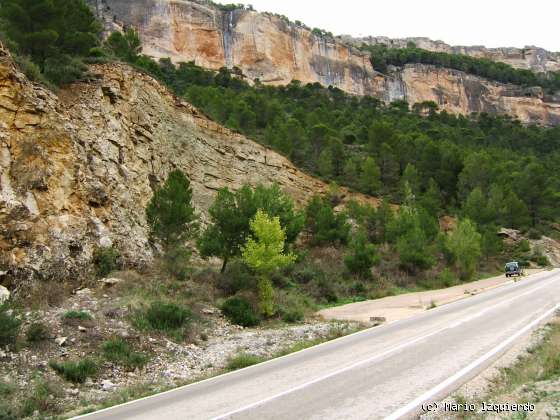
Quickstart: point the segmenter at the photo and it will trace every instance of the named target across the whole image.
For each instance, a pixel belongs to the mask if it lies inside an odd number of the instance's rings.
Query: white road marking
[[[549,285],[546,283],[520,294],[496,304],[490,307],[483,309],[475,314],[427,334],[421,336],[378,354],[327,374],[274,395],[215,417],[211,420],[222,420],[237,414],[257,407],[284,396],[300,390],[355,368],[372,362],[428,338],[448,329],[452,329],[481,316],[485,313],[498,307],[520,298],[528,294],[533,293],[542,288]]]
[[[153,395],[144,397],[106,408],[90,413],[71,418],[74,419],[81,419],[97,415],[104,412],[109,412],[122,407],[133,405],[142,401],[156,399],[161,396],[167,394],[177,393],[189,388],[205,383],[219,380],[227,376],[236,374],[241,371],[245,371],[258,368],[281,359],[290,357],[297,353],[298,354],[310,352],[319,347],[330,345],[335,342],[345,340],[352,336],[362,335],[372,331],[370,328],[331,340],[299,351],[294,353],[265,361],[259,364],[248,367],[240,370],[229,372],[224,374],[199,381],[176,388]],[[539,289],[545,285],[531,290],[513,298],[496,305],[497,306]],[[396,320],[375,328],[378,329],[407,320]],[[555,277],[555,274],[550,274],[539,280],[543,281]],[[434,313],[444,308],[448,305],[444,305],[432,310]],[[534,276],[531,280],[537,281],[537,277],[540,273]],[[452,324],[452,328],[459,324]],[[237,413],[242,410],[236,410]],[[223,416],[219,416],[218,418],[223,418]]]
[[[526,333],[546,318],[550,316],[555,311],[560,308],[560,303],[553,307],[527,325],[494,348],[455,374],[439,384],[409,403],[385,418],[384,420],[396,420],[411,412],[424,402],[429,400],[480,365],[488,360],[497,354],[522,335]]]

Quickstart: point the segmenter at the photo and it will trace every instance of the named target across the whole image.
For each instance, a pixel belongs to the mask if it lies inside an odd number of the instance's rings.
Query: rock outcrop
[[[224,11],[202,0],[144,0],[132,2],[128,0],[88,0],[109,31],[131,25],[138,30],[142,40],[144,53],[157,58],[169,57],[175,62],[192,61],[201,66],[211,69],[238,67],[247,78],[275,85],[284,85],[295,79],[307,83],[318,82],[326,86],[332,85],[352,94],[376,96],[387,101],[397,98],[407,99],[410,103],[434,100],[445,110],[466,115],[482,111],[508,114],[526,123],[557,124],[560,118],[560,95],[543,95],[542,90],[528,91],[508,85],[494,83],[487,80],[458,72],[426,66],[409,66],[386,77],[374,71],[368,56],[351,45],[361,44],[361,40],[316,35],[303,26],[287,22],[278,16],[241,9]],[[559,57],[540,51],[509,52],[505,49],[494,52],[495,59],[506,55],[510,61],[518,57],[519,64],[537,68],[537,64],[554,69]],[[490,56],[492,51],[475,47],[459,51],[473,55]],[[442,43],[422,42],[415,38],[419,46],[452,51]],[[371,38],[371,43],[382,41],[377,38]],[[407,45],[405,40],[394,43]]]
[[[305,28],[285,21],[274,15],[239,9],[228,11],[223,11],[202,1],[172,0],[143,0],[137,3],[126,0],[90,0],[97,13],[104,21],[108,30],[114,29],[115,25],[136,27],[140,33],[145,54],[158,58],[169,57],[175,62],[192,61],[203,67],[216,70],[223,66],[240,68],[248,78],[271,84],[284,85],[295,79],[307,83],[318,82],[326,86],[332,85],[354,94],[367,94],[371,92],[371,81],[375,73],[367,54],[332,38],[315,35]]]
[[[526,88],[489,81],[460,71],[419,64],[410,64],[400,68],[393,67],[386,77],[377,77],[378,84],[376,96],[383,98],[387,102],[403,99],[411,104],[427,101],[434,101],[440,108],[453,113],[467,115],[473,112],[478,113],[483,112],[491,114],[512,115],[524,123],[539,122],[549,125],[560,125],[560,101],[556,98],[546,94],[541,87]]]
[[[560,71],[560,52],[551,52],[535,46],[527,46],[523,48],[513,48],[509,47],[495,48],[487,48],[483,46],[452,46],[442,41],[435,41],[425,37],[418,37],[400,38],[394,39],[386,37],[366,37],[356,38],[344,35],[340,38],[345,42],[360,47],[362,44],[373,45],[383,44],[394,48],[405,48],[409,43],[413,43],[418,47],[430,51],[465,55],[480,58],[484,58],[508,64],[515,68],[531,70],[537,72]]]
[[[226,186],[235,189],[246,183],[253,184],[276,182],[300,204],[315,194],[327,191],[325,184],[295,168],[286,158],[208,120],[189,104],[179,100],[152,78],[123,65],[99,65],[92,68],[96,81],[74,85],[55,94],[30,82],[16,70],[8,53],[0,49],[0,270],[7,271],[1,282],[8,284],[16,279],[49,278],[72,280],[83,276],[97,246],[115,246],[129,264],[141,266],[151,259],[152,250],[148,242],[144,210],[155,186],[164,180],[171,169],[178,168],[188,174],[193,190],[193,202],[203,218],[218,188]]]

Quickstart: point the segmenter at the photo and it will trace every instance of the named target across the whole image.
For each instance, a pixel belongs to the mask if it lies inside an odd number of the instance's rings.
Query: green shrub
[[[251,304],[248,300],[242,297],[236,296],[228,299],[223,303],[221,309],[224,315],[233,323],[246,327],[257,326],[260,322],[260,318]]]
[[[362,278],[371,278],[371,270],[372,266],[379,263],[380,259],[377,253],[376,247],[368,241],[366,231],[360,230],[351,242],[349,249],[344,258],[344,263],[350,273],[354,274]]]
[[[50,331],[49,327],[45,324],[40,322],[35,322],[29,326],[26,332],[26,340],[29,342],[38,342],[46,340],[50,337]]]
[[[364,295],[367,291],[367,290],[363,283],[357,282],[352,285],[351,290],[352,294],[357,295]]]
[[[346,244],[350,229],[350,225],[348,222],[348,216],[344,213],[336,213],[331,204],[319,196],[315,196],[309,203],[306,209],[306,227],[312,236],[311,243],[314,245],[329,245]]]
[[[77,310],[72,310],[65,312],[63,315],[63,319],[68,320],[73,320],[88,321],[93,320],[93,319],[92,315],[88,312],[83,310],[75,311]]]
[[[189,263],[192,253],[192,251],[185,247],[180,246],[176,246],[167,250],[167,251],[163,257],[164,269],[169,275],[180,281],[186,280],[191,272],[191,268]]]
[[[255,355],[244,353],[231,357],[228,361],[226,367],[227,371],[232,371],[241,369],[263,362],[264,360],[263,358]]]
[[[291,323],[295,323],[300,322],[304,320],[304,311],[300,308],[288,308],[288,309],[284,311],[281,315],[284,322]]]
[[[115,249],[111,247],[99,247],[94,251],[93,258],[93,263],[95,267],[97,276],[100,277],[105,277],[112,272],[119,268],[119,260],[120,256],[119,252]]]
[[[307,284],[313,280],[318,278],[323,275],[322,271],[318,268],[312,265],[304,265],[295,269],[293,273],[293,277],[298,283],[303,284]]]
[[[172,303],[167,303],[158,301],[152,303],[148,308],[137,311],[133,319],[133,323],[137,328],[145,330],[153,330],[162,332],[178,340],[184,339],[187,330],[192,320],[192,312],[188,309]]]
[[[110,361],[121,365],[128,369],[132,370],[136,368],[141,368],[148,362],[148,356],[139,352],[135,352],[131,346],[124,340],[120,338],[114,338],[103,343],[102,348],[103,354],[106,359]]]
[[[27,417],[32,416],[35,411],[37,411],[43,415],[50,413],[54,413],[58,411],[59,407],[56,402],[55,397],[63,396],[63,392],[59,386],[45,380],[39,380],[35,385],[32,390],[24,399],[22,403],[21,410],[23,416]]]
[[[537,254],[532,256],[531,261],[532,261],[536,264],[541,267],[545,267],[550,265],[550,261],[549,260],[545,255],[539,254]]]
[[[226,271],[220,276],[220,280],[218,287],[228,295],[233,295],[240,291],[249,290],[256,290],[257,286],[257,279],[244,262],[240,260],[235,260],[228,265]]]
[[[83,383],[88,377],[92,377],[98,372],[98,366],[96,362],[89,358],[85,358],[78,361],[68,361],[62,362],[50,361],[49,366],[65,380],[75,383]]]
[[[320,297],[325,299],[329,303],[336,303],[339,299],[337,292],[332,282],[332,279],[329,279],[322,277],[317,282]]]
[[[73,57],[69,55],[59,55],[61,56],[50,57],[45,60],[44,67],[44,77],[58,86],[69,84],[82,78],[87,71],[87,67],[81,59]]]
[[[42,83],[48,85],[47,81],[42,74],[40,69],[29,57],[25,56],[15,55],[14,58],[19,68],[26,76],[30,80],[34,82]]]
[[[523,253],[530,252],[531,249],[530,244],[526,239],[522,239],[517,246],[517,249],[518,251]]]
[[[11,407],[2,404],[1,406],[0,404],[0,420],[16,420],[18,417],[15,412]]]
[[[11,394],[16,390],[16,386],[14,384],[2,381],[0,381],[0,395],[1,397],[5,397]]]
[[[525,268],[529,267],[530,265],[530,263],[528,259],[524,257],[519,257],[518,256],[517,261],[520,267]]]
[[[281,291],[277,296],[277,306],[275,311],[285,323],[294,323],[303,321],[305,316],[306,308],[310,306],[309,300],[298,293],[294,291],[288,292]]]
[[[457,284],[458,282],[456,277],[453,273],[452,271],[447,268],[445,268],[442,272],[438,274],[437,281],[438,279],[438,283],[440,283],[446,287],[451,287]]]
[[[20,330],[21,321],[16,318],[10,311],[8,304],[4,303],[5,304],[0,305],[0,346],[11,345],[15,344],[17,338]]]

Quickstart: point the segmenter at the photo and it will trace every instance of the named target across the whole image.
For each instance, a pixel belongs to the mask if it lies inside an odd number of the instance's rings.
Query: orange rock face
[[[309,30],[284,21],[273,15],[244,10],[224,12],[214,7],[185,0],[143,0],[142,5],[126,0],[105,0],[105,4],[123,25],[131,25],[137,28],[142,38],[144,53],[157,58],[170,57],[174,62],[193,61],[198,65],[216,70],[223,66],[240,68],[249,79],[259,79],[265,83],[280,85],[296,80],[308,83],[318,82],[326,86],[331,85],[336,86],[350,93],[362,95],[372,93],[375,74],[368,57],[356,49],[333,39],[314,35]]]
[[[389,102],[400,99],[405,99],[411,104],[426,101],[433,101],[441,108],[453,113],[467,115],[473,112],[479,113],[484,112],[492,114],[505,114],[510,115],[525,123],[538,122],[549,125],[560,125],[560,103],[547,100],[546,96],[541,88],[525,88],[493,82],[459,71],[439,68],[427,65],[407,65],[403,68],[394,70],[390,77],[379,79],[378,95],[383,95],[384,99]]]
[[[227,12],[202,2],[182,0],[95,0],[100,15],[106,20],[108,28],[115,27],[115,22],[136,27],[142,38],[144,53],[157,58],[170,57],[174,62],[189,61],[210,69],[218,69],[223,66],[240,68],[247,78],[274,85],[284,85],[296,79],[304,83],[320,83],[326,86],[332,85],[352,94],[375,96],[389,102],[396,99],[405,99],[411,104],[426,101],[435,101],[441,109],[466,115],[475,112],[486,112],[512,115],[526,123],[537,123],[552,125],[560,123],[560,95],[553,96],[534,91],[528,92],[514,86],[500,84],[460,72],[428,66],[410,65],[386,77],[374,71],[368,57],[350,44],[358,42],[352,39],[317,36],[304,27],[289,23],[274,15],[239,9]],[[497,51],[475,47],[459,52],[474,55],[486,54],[497,59],[517,60],[519,66],[532,67],[543,60],[541,52]],[[444,43],[420,43],[424,47],[439,50],[452,49]],[[544,66],[553,67],[557,57],[551,54]]]

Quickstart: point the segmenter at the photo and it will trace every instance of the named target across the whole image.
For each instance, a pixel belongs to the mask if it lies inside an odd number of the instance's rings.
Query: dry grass
[[[528,355],[521,358],[514,366],[503,369],[500,375],[496,380],[492,387],[491,394],[496,397],[507,395],[521,386],[560,377],[560,318],[558,318],[547,325],[545,336],[540,344],[528,350]]]

